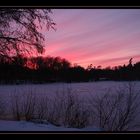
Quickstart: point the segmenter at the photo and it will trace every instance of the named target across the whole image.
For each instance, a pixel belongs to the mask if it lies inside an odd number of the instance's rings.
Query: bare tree
[[[66,88],[68,89],[63,89],[63,91],[59,92],[57,92],[55,96],[52,100],[51,103],[52,103],[51,110],[51,111],[48,116],[49,119],[47,120],[53,124],[58,125],[63,125],[67,127],[69,127],[82,128],[87,126],[89,121],[89,111],[84,105],[82,101],[81,103],[79,99],[75,92],[73,92],[71,88]],[[49,105],[50,107],[50,104]]]
[[[78,97],[75,92],[74,94],[70,88],[68,88],[65,99],[65,104],[64,108],[65,106],[64,110],[65,108],[64,117],[64,125],[69,127],[82,128],[87,126],[89,121],[89,111],[84,105],[84,99],[81,103],[80,100],[79,101]]]
[[[5,112],[5,108],[6,110],[5,106],[6,108],[5,103],[3,98],[0,94],[0,117],[4,117],[3,116]]]
[[[92,106],[93,110],[94,117],[96,118],[96,122],[97,122],[99,126],[105,130],[114,131],[126,131],[130,129],[130,128],[134,128],[137,124],[136,120],[134,119],[137,117],[138,113],[139,95],[137,91],[134,91],[134,86],[132,83],[128,83],[127,87],[124,87],[124,89],[119,89],[116,94],[114,93],[110,93],[108,92],[101,96],[101,95],[97,97],[97,96],[92,98],[91,101]]]
[[[49,13],[51,13],[51,10],[49,9],[21,9],[15,8],[17,9],[8,8],[2,9],[1,7],[0,12],[0,55],[3,56],[9,56],[9,54],[13,53],[17,55],[20,54],[27,52],[29,53],[32,49],[36,48],[39,53],[42,53],[44,49],[44,37],[42,33],[41,34],[41,29],[45,27],[46,30],[49,30],[50,28],[54,28],[55,23],[52,20],[49,16]]]
[[[50,106],[49,105],[50,101],[49,103],[49,98],[48,97],[44,95],[45,96],[38,97],[36,101],[35,116],[35,122],[44,123],[44,121],[48,121],[49,109]]]
[[[24,116],[26,121],[32,121],[30,120],[34,119],[35,114],[36,100],[37,102],[36,97],[35,92],[34,94],[31,90],[29,93],[25,93],[22,106],[22,110],[23,116]]]
[[[50,109],[48,117],[48,121],[53,124],[57,126],[58,126],[62,125],[62,121],[64,117],[64,113],[65,109],[64,111],[65,104],[65,100],[66,100],[65,96],[65,92],[63,90],[62,92],[56,91],[56,94],[50,99],[50,103],[49,105]]]
[[[32,121],[30,120],[34,119],[35,111],[36,99],[36,95],[32,92],[34,91],[29,91],[26,93],[21,94],[17,92],[12,95],[11,96],[12,101],[11,103],[13,104],[11,104],[13,116],[15,120],[21,120]]]
[[[11,95],[11,108],[13,116],[14,119],[20,121],[22,116],[22,112],[21,105],[22,104],[21,101],[22,96],[18,95],[20,94],[15,93]]]

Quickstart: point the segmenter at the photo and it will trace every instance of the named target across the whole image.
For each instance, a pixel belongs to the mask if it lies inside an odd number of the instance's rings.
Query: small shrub
[[[138,113],[139,95],[140,94],[133,90],[135,86],[129,83],[127,87],[118,90],[117,93],[113,94],[114,93],[105,93],[105,94],[101,96],[92,97],[90,101],[93,107],[92,106],[94,116],[96,119],[97,125],[105,130],[110,131],[126,131],[130,129],[131,128],[136,127],[134,126],[138,123],[136,122],[135,121],[136,116],[137,118]]]

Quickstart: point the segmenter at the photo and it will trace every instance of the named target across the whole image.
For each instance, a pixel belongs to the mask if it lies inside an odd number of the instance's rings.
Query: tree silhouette
[[[134,58],[130,58],[129,63],[130,68],[132,65],[132,59]]]
[[[78,82],[99,81],[105,81],[110,80],[121,81],[140,80],[140,72],[139,74],[140,68],[140,62],[138,62],[130,66],[129,65],[116,66],[113,68],[109,67],[105,68],[97,67],[92,67],[92,65],[89,65],[89,67],[85,68],[79,65],[73,65],[67,60],[60,57],[53,57],[49,56],[43,57],[27,57],[20,55],[18,56],[14,56],[9,59],[5,57],[0,56],[0,83],[16,83],[16,84],[24,82],[38,83],[53,82]]]
[[[41,34],[41,29],[45,27],[47,31],[48,30],[51,28],[55,29],[54,28],[55,23],[52,20],[49,15],[49,13],[52,11],[49,9],[14,9],[8,8],[6,9],[0,9],[0,55],[3,56],[9,56],[12,52],[12,54],[17,55],[25,53],[25,52],[29,54],[31,50],[34,50],[34,48],[36,49],[38,53],[43,53],[44,49],[44,37],[42,33]],[[45,24],[47,26],[42,26]]]

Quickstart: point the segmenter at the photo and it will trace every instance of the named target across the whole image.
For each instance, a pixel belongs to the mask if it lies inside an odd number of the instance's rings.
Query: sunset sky
[[[140,9],[52,9],[53,14],[50,15],[54,21],[57,25],[56,24],[57,31],[51,30],[49,32],[45,32],[46,38],[46,51],[45,55],[55,56],[59,56],[68,60],[73,64],[76,63],[86,68],[89,64],[93,64],[93,66],[97,66],[101,65],[103,67],[119,65],[128,64],[128,60],[133,56],[133,63],[140,61]]]

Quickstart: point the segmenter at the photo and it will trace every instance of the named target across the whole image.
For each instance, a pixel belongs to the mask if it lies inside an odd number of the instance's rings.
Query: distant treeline
[[[68,60],[58,57],[49,57],[51,56],[43,57],[33,57],[29,58],[20,56],[16,57],[12,57],[10,58],[4,57],[0,57],[0,82],[1,84],[10,83],[32,83],[36,83],[57,82],[86,82],[90,81],[111,80],[140,80],[140,62],[138,62],[134,64],[132,64],[132,59],[130,59],[128,65],[118,66],[111,68],[110,67],[104,68],[99,67],[101,66],[95,67],[94,68],[91,64],[86,68],[84,68],[78,65],[72,65]]]

